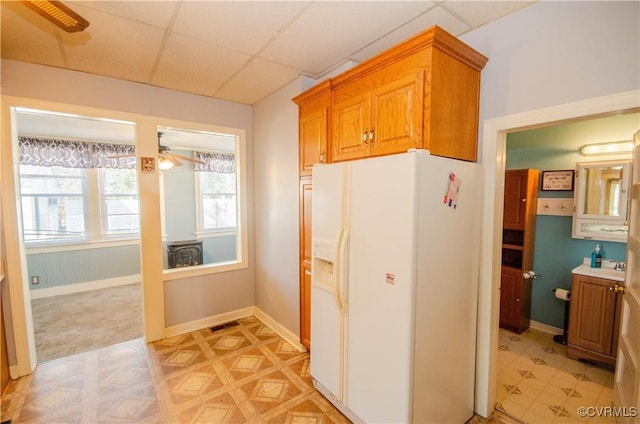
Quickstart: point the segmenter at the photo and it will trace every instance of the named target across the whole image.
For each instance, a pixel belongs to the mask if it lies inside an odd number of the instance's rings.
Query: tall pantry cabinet
[[[310,323],[311,245],[311,206],[312,196],[311,177],[314,164],[358,159],[404,152],[412,148],[427,149],[431,154],[468,161],[477,161],[477,143],[480,73],[487,61],[485,57],[439,27],[435,26],[314,87],[292,99],[299,107],[300,232],[300,342],[309,349],[311,345]]]
[[[507,170],[505,174],[503,225],[502,257],[500,299],[500,326],[507,329],[520,333],[529,328],[531,305],[532,277],[524,275],[532,270],[533,262],[538,179],[539,171],[535,169],[524,169],[522,170]]]
[[[311,229],[312,169],[314,164],[321,163],[328,163],[328,144],[331,100],[330,81],[328,80],[293,98],[294,102],[299,105],[299,153],[300,199],[299,207],[300,231],[299,281],[300,287],[300,343],[310,350],[310,304],[311,282]]]

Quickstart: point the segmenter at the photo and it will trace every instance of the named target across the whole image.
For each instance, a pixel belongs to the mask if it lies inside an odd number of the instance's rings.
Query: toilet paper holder
[[[564,321],[563,330],[563,334],[559,335],[554,335],[554,341],[563,345],[567,344],[568,333],[570,300],[571,296],[571,291],[565,289],[557,288],[552,290],[557,298],[565,301]]]

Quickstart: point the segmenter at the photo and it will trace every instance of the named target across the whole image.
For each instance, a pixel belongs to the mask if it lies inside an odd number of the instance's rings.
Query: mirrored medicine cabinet
[[[576,180],[574,196],[573,237],[576,238],[623,242],[627,242],[628,230],[628,201],[632,162],[631,160],[615,160],[611,161],[582,162],[577,163],[575,176]]]

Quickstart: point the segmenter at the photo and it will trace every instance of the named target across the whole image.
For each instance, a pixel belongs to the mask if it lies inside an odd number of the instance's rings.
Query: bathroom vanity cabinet
[[[622,299],[624,288],[623,282],[573,273],[570,306],[567,349],[567,356],[572,359],[586,359],[612,366],[616,365],[617,343],[619,333]]]

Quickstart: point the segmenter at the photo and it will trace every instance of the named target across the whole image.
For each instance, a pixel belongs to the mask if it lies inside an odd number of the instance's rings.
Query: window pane
[[[20,165],[20,170],[21,174],[29,174],[47,176],[81,176],[85,175],[85,170],[82,168],[68,168],[55,166],[51,167],[28,165]]]
[[[202,183],[202,194],[228,193],[235,193],[236,189],[236,175],[232,173],[203,172],[201,177]]]
[[[85,203],[83,193],[83,189],[86,184],[86,173],[84,169],[57,167],[46,167],[27,165],[20,165],[21,176],[20,180],[23,214],[23,227],[25,240],[45,240],[78,238],[85,237]]]
[[[202,229],[214,229],[236,227],[237,223],[236,180],[236,175],[232,173],[200,172],[202,204]]]
[[[236,195],[217,195],[219,196],[204,195],[202,201],[203,209],[202,213],[203,219],[203,228],[210,229],[236,227]]]
[[[43,195],[50,194],[82,194],[82,189],[83,179],[79,178],[75,178],[55,177],[51,176],[47,177],[31,177],[23,176],[21,179],[21,190],[22,194],[39,194]]]
[[[102,171],[104,175],[104,194],[127,194],[137,196],[137,184],[136,169],[103,169]]]
[[[139,208],[137,182],[136,172],[135,169],[110,169],[106,168],[101,170],[102,181],[103,215],[104,230],[106,234],[129,233],[135,233],[139,232]]]
[[[82,196],[26,196],[22,195],[23,223],[25,240],[63,239],[84,237],[85,233],[84,208],[84,201]]]

